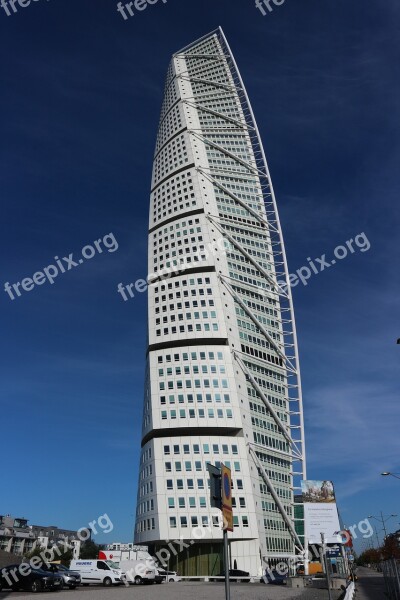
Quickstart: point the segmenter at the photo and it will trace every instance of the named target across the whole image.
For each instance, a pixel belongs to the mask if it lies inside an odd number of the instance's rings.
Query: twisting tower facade
[[[222,534],[209,500],[207,463],[230,465],[233,474],[234,532],[230,535],[231,565],[258,575],[263,564],[301,551],[303,542],[294,518],[294,496],[300,492],[300,480],[306,477],[302,398],[295,324],[285,252],[273,188],[257,126],[244,85],[223,31],[219,28],[174,54],[168,71],[155,152],[151,190],[149,236],[149,268],[150,278],[148,310],[149,332],[135,542],[149,545],[153,552],[167,545],[165,540],[197,540],[171,558],[170,568],[176,567],[182,575],[216,574],[221,570]]]

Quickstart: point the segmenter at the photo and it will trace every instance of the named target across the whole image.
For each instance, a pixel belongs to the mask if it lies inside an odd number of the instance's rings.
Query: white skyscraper
[[[254,116],[239,72],[222,30],[217,29],[173,55],[167,76],[156,145],[151,190],[149,235],[149,271],[152,275],[148,299],[149,338],[135,535],[135,543],[148,544],[153,552],[167,546],[166,539],[200,539],[171,557],[170,568],[177,568],[181,574],[218,574],[222,566],[222,534],[209,501],[207,463],[229,465],[233,472],[234,532],[230,535],[231,565],[260,575],[262,563],[290,555],[302,547],[301,522],[295,525],[294,496],[300,493],[299,480],[306,477],[302,399],[295,325],[285,252],[272,184]]]

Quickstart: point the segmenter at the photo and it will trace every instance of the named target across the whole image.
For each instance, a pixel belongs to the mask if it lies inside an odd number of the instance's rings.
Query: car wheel
[[[103,584],[104,586],[108,587],[112,585],[112,581],[110,577],[106,577],[105,579],[104,577]]]
[[[64,580],[61,580],[58,589],[61,590],[64,588]]]
[[[42,583],[39,579],[35,579],[31,584],[30,588],[31,592],[36,593],[42,591]]]
[[[136,576],[134,580],[134,582],[136,585],[140,585],[142,582],[142,578],[140,576]]]

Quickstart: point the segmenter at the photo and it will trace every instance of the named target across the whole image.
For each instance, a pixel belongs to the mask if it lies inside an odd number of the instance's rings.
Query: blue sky
[[[291,273],[307,264],[307,257],[333,256],[333,249],[364,231],[372,247],[366,252],[357,251],[293,290],[302,366],[309,477],[334,480],[342,517],[348,526],[378,511],[400,514],[400,481],[378,476],[381,470],[400,471],[399,401],[399,316],[398,187],[399,139],[398,26],[400,10],[397,0],[288,0],[263,17],[251,0],[162,0],[126,21],[117,13],[115,0],[61,0],[36,2],[9,16],[0,11],[2,93],[0,97],[1,257],[2,286],[27,278],[51,263],[112,232],[118,243],[118,251],[103,253],[12,301],[6,292],[0,293],[1,359],[0,514],[11,513],[34,522],[78,529],[107,511],[115,530],[98,541],[131,540],[135,508],[146,336],[146,297],[139,294],[129,302],[123,302],[116,286],[145,276],[149,191],[153,153],[166,69],[172,52],[220,25],[224,28],[248,90],[263,139],[278,201]]]

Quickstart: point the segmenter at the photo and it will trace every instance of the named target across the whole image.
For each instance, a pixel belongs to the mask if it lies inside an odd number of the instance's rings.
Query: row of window
[[[183,444],[182,446],[178,444],[174,445],[164,445],[163,448],[164,455],[169,455],[173,453],[174,455],[185,454],[200,454],[201,444],[193,444],[192,446],[188,444]],[[210,451],[216,455],[220,454],[220,449],[222,454],[227,455],[231,454],[236,455],[238,454],[238,446],[235,444],[228,446],[228,444],[222,444],[221,446],[218,444],[213,444],[206,443],[202,444],[202,454],[210,454]]]
[[[176,310],[182,310],[183,308],[187,309],[192,308],[206,308],[207,306],[214,307],[215,303],[213,299],[209,298],[208,300],[201,299],[200,301],[196,300],[181,302],[177,302],[175,306],[175,304],[171,304],[169,305],[165,304],[161,306],[155,306],[155,314],[157,315],[161,313],[167,313],[171,314]]]
[[[196,323],[195,326],[189,324],[187,325],[173,326],[170,328],[156,329],[156,336],[167,335],[171,334],[182,333],[189,332],[187,333],[198,332],[217,332],[219,329],[218,323]],[[173,320],[171,316],[171,322]],[[157,322],[156,325],[160,325]]]
[[[164,410],[161,411],[161,419],[164,420],[170,419],[174,420],[178,418],[178,417],[184,419],[188,418],[193,419],[197,417],[201,419],[206,418],[206,410],[201,408],[196,411],[195,409],[187,409],[172,410],[168,411]],[[233,419],[233,414],[231,409],[226,409],[225,411],[221,409],[207,408],[207,417],[212,419],[213,418],[224,418],[224,413],[228,419]]]
[[[203,374],[217,374],[217,372],[224,374],[226,373],[226,369],[224,364],[218,365],[210,365],[206,364],[201,366],[192,364],[190,365],[185,365],[184,367],[178,366],[174,367],[160,368],[158,370],[158,375],[159,377],[175,375],[182,375],[182,368],[185,375],[196,374],[202,373]]]
[[[221,527],[221,519],[217,516],[213,516],[210,520],[210,517],[206,515],[198,516],[194,515],[189,517],[185,516],[180,516],[178,522],[178,517],[174,516],[169,516],[169,524],[170,528],[176,528],[179,521],[180,527],[184,528],[188,527],[188,523],[189,521],[192,527],[200,527],[198,526],[208,527],[211,522],[214,527]],[[247,516],[241,516],[241,523],[243,527],[249,527],[249,521]],[[235,528],[239,526],[239,516],[233,516],[233,524]]]
[[[189,389],[195,388],[198,389],[208,389],[212,387],[214,389],[228,389],[228,381],[225,379],[221,379],[213,378],[212,380],[204,378],[205,379],[196,379],[193,381],[189,379],[185,380],[175,379],[166,381],[168,382],[159,381],[159,390],[163,391],[167,389],[172,390],[176,389],[180,390],[184,388]]]
[[[168,497],[167,501],[169,509],[175,509],[175,507],[180,509],[191,508],[196,508],[198,503],[200,508],[206,508],[206,496],[201,496],[197,498],[193,496],[186,498],[182,496],[177,498],[173,497]],[[239,504],[240,508],[245,508],[246,506],[245,498],[240,496],[239,500]],[[237,507],[236,498],[232,497],[232,506]]]
[[[230,394],[224,394],[222,395],[218,393],[211,394],[209,393],[206,394],[198,393],[196,394],[179,394],[176,396],[172,394],[168,396],[168,403],[171,404],[179,403],[180,404],[194,403],[195,400],[198,403],[203,403],[203,401],[207,403],[221,403],[222,401],[225,403],[230,403]],[[160,405],[167,405],[167,396],[160,396]]]
[[[191,289],[190,294],[191,297],[202,296],[208,295],[213,297],[213,292],[212,288],[207,288],[201,287],[199,288],[195,288]],[[177,298],[185,297],[189,297],[189,291],[185,289],[181,295],[181,291],[175,291],[175,293],[168,293],[168,300],[172,300],[176,297]],[[167,299],[166,295],[161,295],[161,302],[165,302]],[[160,301],[160,298],[157,296],[155,298],[155,302],[157,305]],[[154,290],[157,295],[157,288],[156,287]],[[186,280],[181,280],[184,281]]]
[[[176,479],[176,482],[172,479],[167,479],[166,484],[167,490],[173,490],[175,485],[177,490],[194,490],[195,486],[194,479],[189,478],[187,479]],[[242,491],[243,487],[243,482],[240,478],[236,480],[232,479],[232,489],[236,488]],[[205,484],[204,479],[200,478],[196,479],[197,489],[201,490],[205,488]],[[210,485],[210,480],[206,481],[208,489]]]
[[[184,352],[182,354],[176,353],[172,355],[168,354],[164,356],[160,355],[158,357],[158,363],[161,364],[164,362],[168,363],[173,361],[178,362],[182,361],[185,362],[189,360],[195,361],[199,360],[201,361],[210,360],[215,361],[213,360],[224,361],[224,356],[223,352]]]
[[[206,472],[208,462],[204,462],[204,467],[201,461],[184,461],[184,464],[180,461],[174,461],[174,463],[168,461],[164,463],[165,468],[165,472],[170,473],[173,471],[173,464],[174,466],[174,472],[182,472],[184,465],[184,470],[187,472],[195,471],[200,472],[204,469]],[[236,460],[233,464],[233,468],[234,472],[241,472],[240,462]],[[224,464],[230,468],[232,467],[230,461],[224,461]],[[220,462],[216,460],[215,464],[218,468],[220,466]]]

